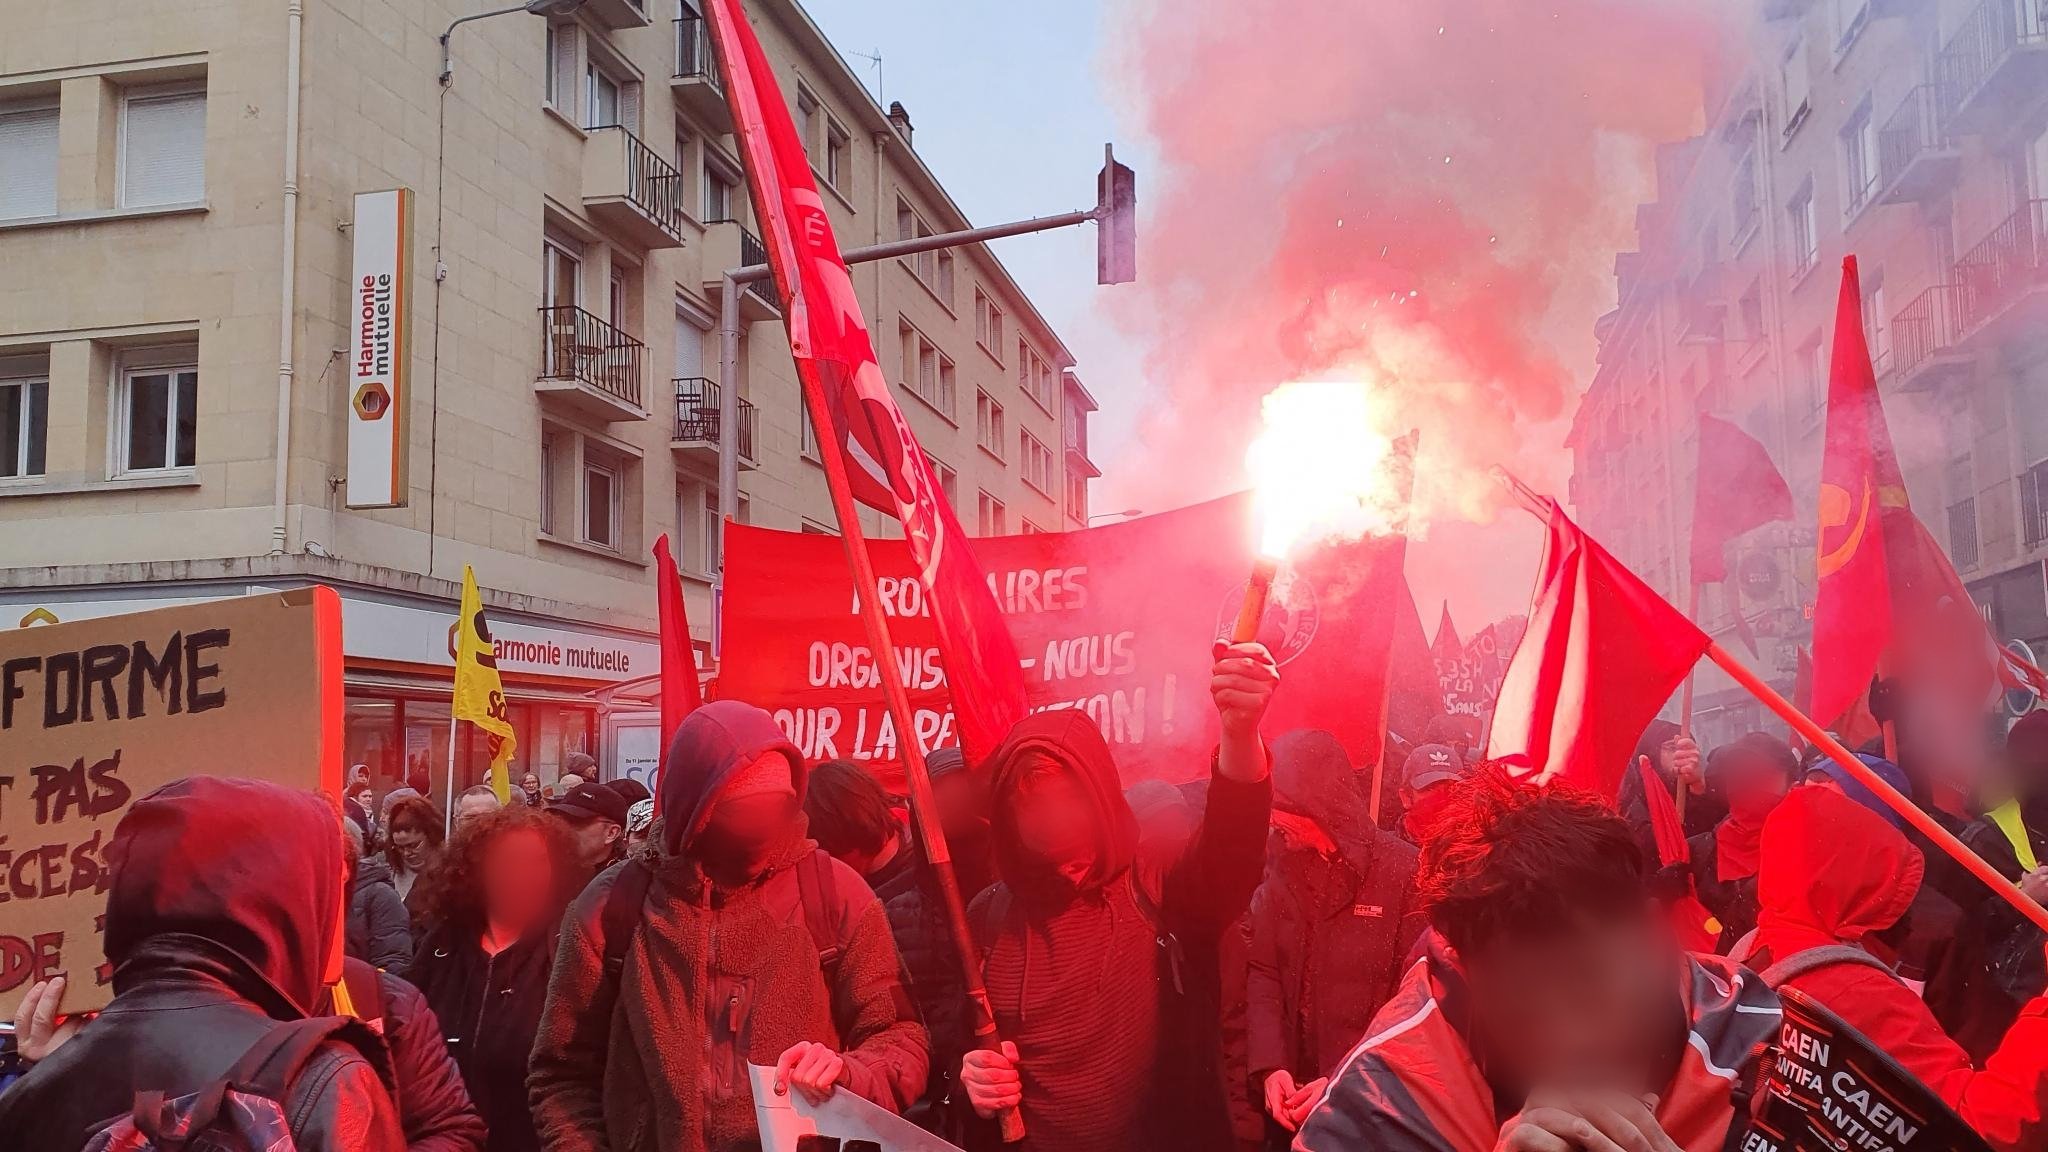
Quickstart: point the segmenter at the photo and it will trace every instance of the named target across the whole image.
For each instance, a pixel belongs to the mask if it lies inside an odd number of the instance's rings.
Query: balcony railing
[[[1944,105],[1952,113],[1971,101],[2011,55],[2022,49],[2048,45],[2048,0],[1985,0],[1965,20],[1949,40],[1936,60]]]
[[[732,218],[709,222],[713,224],[731,224],[737,229],[739,236],[739,267],[768,265],[769,256],[764,242],[742,224]],[[745,290],[772,308],[779,307],[772,276],[750,281],[745,285]]]
[[[1993,317],[2024,292],[2048,279],[2048,217],[2048,200],[2031,200],[2021,207],[1955,263],[1955,281],[1963,287],[1965,333]]]
[[[706,378],[693,377],[674,379],[676,411],[675,440],[721,444],[721,404],[720,385]],[[737,399],[738,431],[737,449],[741,458],[754,459],[756,408],[750,401],[743,397]]]
[[[1902,380],[1907,378],[1934,355],[1953,346],[1961,337],[1967,312],[1964,292],[1960,284],[1943,284],[1930,287],[1917,296],[1892,318],[1891,341],[1895,365]]]
[[[2024,544],[2031,549],[2048,541],[2048,461],[2034,465],[2018,477],[2021,502],[2021,513]]]
[[[692,14],[679,17],[675,20],[675,78],[700,78],[715,86],[721,85],[717,56],[705,20],[700,16]]]
[[[1892,188],[1916,161],[1932,153],[1948,149],[1952,143],[1945,126],[1945,110],[1938,85],[1922,84],[1911,89],[1901,105],[1878,131],[1879,186],[1886,189]]]
[[[552,306],[539,309],[542,321],[542,380],[576,381],[638,408],[642,394],[641,373],[644,344],[596,316],[576,306]]]
[[[682,173],[622,125],[603,125],[591,129],[591,133],[619,133],[625,158],[626,200],[655,221],[666,232],[680,238],[685,214],[683,203],[684,183]]]

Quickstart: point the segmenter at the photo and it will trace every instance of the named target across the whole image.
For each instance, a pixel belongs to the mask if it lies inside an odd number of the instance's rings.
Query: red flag
[[[828,417],[818,428],[843,455],[854,497],[899,517],[934,614],[964,751],[972,761],[991,752],[1027,709],[1022,669],[1012,638],[968,542],[878,364],[857,296],[782,92],[738,0],[711,0],[707,7],[738,142],[783,310],[792,354],[811,409]]]
[[[1385,729],[1407,749],[1422,742],[1427,725],[1443,711],[1442,695],[1431,646],[1425,634],[1413,594],[1404,577],[1401,582],[1398,602],[1393,607],[1394,617],[1388,665],[1388,705]]]
[[[1835,723],[1865,692],[1893,635],[1893,581],[1888,560],[1886,521],[1889,512],[1908,510],[1907,495],[1883,412],[1864,335],[1856,258],[1845,257],[1834,333],[1823,462],[1818,502],[1817,563],[1818,587],[1814,612],[1812,714],[1822,725]]]
[[[1698,466],[1691,546],[1691,568],[1693,584],[1721,583],[1727,579],[1725,547],[1735,537],[1768,523],[1791,519],[1794,513],[1789,487],[1762,444],[1732,423],[1701,413],[1698,418]]]
[[[1562,777],[1613,798],[1637,738],[1710,645],[1707,635],[1578,528],[1551,499],[1537,497],[1531,510],[1547,521],[1549,532],[1526,632],[1505,672],[1489,738],[1489,758],[1525,753],[1544,778]]]
[[[1432,642],[1432,650],[1440,659],[1455,660],[1464,654],[1464,643],[1459,637],[1446,602],[1441,607],[1440,623]]]
[[[672,556],[668,536],[662,533],[655,543],[653,553],[657,560],[658,612],[660,639],[660,718],[663,750],[684,718],[702,704],[701,688],[697,674],[694,648],[690,635],[681,574]]]

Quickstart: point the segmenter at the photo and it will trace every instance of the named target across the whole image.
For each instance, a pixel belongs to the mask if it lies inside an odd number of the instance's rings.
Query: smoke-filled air
[[[1116,318],[1145,347],[1145,417],[1114,472],[1112,503],[1164,508],[1234,486],[1263,395],[1286,380],[1358,380],[1378,441],[1418,431],[1416,523],[1489,519],[1499,497],[1489,469],[1506,465],[1542,486],[1562,486],[1564,422],[1592,367],[1594,319],[1613,304],[1612,256],[1633,244],[1634,206],[1650,197],[1653,147],[1699,130],[1708,45],[1724,41],[1728,4],[1650,0],[1387,2],[1296,0],[1159,0],[1120,12],[1112,84],[1158,155],[1140,243],[1145,273]]]

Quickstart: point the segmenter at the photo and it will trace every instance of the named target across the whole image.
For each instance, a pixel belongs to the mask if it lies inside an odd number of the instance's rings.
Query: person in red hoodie
[[[2041,1149],[2048,1131],[2048,996],[2028,1004],[1982,1069],[1974,1068],[1962,1048],[1943,1030],[1923,1001],[1887,967],[1886,950],[1875,938],[1905,914],[1921,884],[1925,863],[1919,851],[1889,822],[1833,787],[1809,785],[1795,789],[1767,818],[1761,837],[1757,945],[1747,961],[1769,984],[1797,989],[1857,1030],[1932,1089],[1997,1150],[2013,1152]]]

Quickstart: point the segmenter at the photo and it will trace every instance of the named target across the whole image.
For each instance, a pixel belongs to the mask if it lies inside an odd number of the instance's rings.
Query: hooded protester
[[[1272,744],[1276,844],[1268,856],[1267,873],[1252,903],[1248,992],[1250,1089],[1263,1100],[1267,1115],[1282,1129],[1293,1132],[1320,1096],[1326,1080],[1398,987],[1405,959],[1426,924],[1414,897],[1417,849],[1374,825],[1341,742],[1327,732],[1303,730],[1284,734]]]
[[[1640,738],[1620,782],[1615,805],[1630,826],[1644,860],[1655,862],[1658,856],[1649,807],[1643,791],[1645,764],[1668,792],[1675,793],[1682,785],[1687,793],[1683,830],[1687,839],[1713,829],[1727,813],[1724,801],[1708,788],[1698,745],[1675,724],[1660,719],[1651,721]]]
[[[381,856],[365,856],[360,831],[348,824],[345,829],[352,865],[346,933],[346,953],[378,969],[398,968],[411,958],[413,946],[410,919],[404,903],[393,886],[389,866]]]
[[[474,818],[459,831],[423,888],[427,910],[437,926],[424,937],[403,976],[419,988],[440,1024],[442,1039],[489,1130],[489,1152],[531,1152],[541,1147],[527,1103],[526,1073],[545,998],[562,911],[577,872],[569,835],[559,820],[525,805],[513,805]]]
[[[1488,763],[1462,784],[1421,850],[1417,889],[1434,929],[1429,948],[1335,1073],[1323,1099],[1305,1119],[1294,1147],[1302,1152],[1535,1152],[1619,1148],[1724,1152],[1747,1115],[1738,1086],[1752,1082],[1756,1052],[1777,1033],[1780,1018],[1774,993],[1723,957],[1682,953],[1649,890],[1648,871],[1632,830],[1603,799],[1565,784],[1535,787]]]
[[[801,803],[807,777],[801,755],[764,710],[736,701],[715,701],[690,712],[669,744],[658,779],[661,816],[651,850],[609,869],[579,895],[565,920],[528,1079],[530,1105],[545,1148],[557,1152],[637,1148],[721,1152],[753,1147],[759,1139],[747,1064],[774,1065],[776,1092],[798,1091],[817,1101],[840,1088],[898,1112],[925,1086],[927,1042],[898,980],[898,961],[881,905],[851,869],[822,852],[806,835]]]
[[[1024,1152],[1112,1152],[1225,1147],[1230,1133],[1221,1075],[1216,951],[1220,937],[1245,910],[1260,875],[1272,791],[1258,727],[1279,676],[1264,647],[1249,644],[1220,649],[1211,684],[1223,725],[1203,822],[1178,859],[1137,859],[1137,823],[1123,795],[1115,764],[1095,720],[1079,709],[1039,712],[1017,723],[989,763],[998,883],[968,909],[1003,1051],[969,1051],[963,1059],[962,1086],[973,1112],[986,1121],[1008,1107],[1019,1106],[1027,1131]]]
[[[1749,962],[1771,986],[1796,988],[1850,1025],[1938,1094],[1962,1119],[2001,1152],[2039,1149],[2048,1138],[2048,999],[2029,1003],[1980,1072],[1940,1025],[1929,1008],[1888,966],[1892,953],[1878,937],[1905,915],[1920,887],[1924,866],[1921,854],[1897,828],[1834,788],[1806,787],[1795,790],[1768,819],[1763,830],[1757,940]]]
[[[1718,950],[1725,954],[1756,926],[1756,890],[1762,828],[1767,817],[1799,779],[1799,758],[1787,742],[1757,731],[1715,750],[1708,760],[1708,774],[1728,804],[1728,815],[1711,830],[1688,840],[1691,870],[1697,898],[1722,926]]]
[[[928,1033],[931,1053],[927,1090],[905,1115],[933,1131],[950,1131],[938,1104],[946,1099],[957,1074],[960,1058],[972,1046],[972,1026],[968,1016],[963,976],[938,886],[919,848],[914,884],[884,899],[886,912],[910,993]],[[963,902],[969,903],[993,881],[986,788],[967,767],[959,747],[935,749],[925,760],[934,800]]]
[[[0,1152],[75,1152],[104,1121],[130,1114],[140,1093],[161,1092],[168,1100],[199,1092],[220,1081],[249,1050],[320,1009],[326,983],[341,977],[345,871],[341,818],[331,803],[312,793],[251,780],[192,777],[166,785],[135,802],[122,817],[106,849],[108,884],[103,940],[115,997],[89,1024],[0,1097]],[[404,1148],[383,1048],[369,1031],[351,1023],[323,1042],[292,1080],[281,1103],[297,1148],[307,1152],[392,1152]]]

